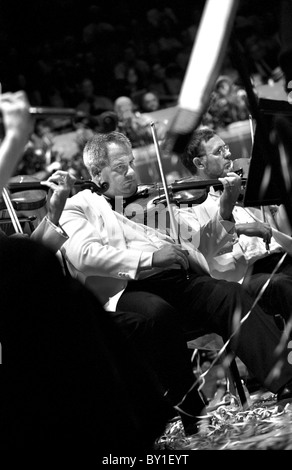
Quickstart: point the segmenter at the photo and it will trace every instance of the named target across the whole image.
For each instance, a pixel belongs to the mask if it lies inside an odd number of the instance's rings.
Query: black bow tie
[[[123,198],[122,205],[124,209],[128,204],[129,204],[136,201],[139,198],[145,198],[149,197],[149,191],[148,187],[144,188],[145,187],[141,188],[137,188],[136,192],[131,196],[127,198]],[[104,195],[104,196],[107,201],[111,206],[114,211],[116,207],[116,198],[110,198]],[[119,209],[121,204],[120,202],[121,198],[120,197],[118,203]]]

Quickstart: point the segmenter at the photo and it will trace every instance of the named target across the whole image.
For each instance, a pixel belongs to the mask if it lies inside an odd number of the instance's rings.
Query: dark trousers
[[[193,378],[190,374],[190,366],[186,360],[187,352],[186,338],[190,339],[192,332],[194,337],[213,332],[221,335],[224,341],[228,340],[233,331],[233,325],[250,311],[253,301],[240,284],[226,281],[219,281],[207,276],[191,274],[189,281],[181,270],[169,270],[146,279],[130,282],[118,303],[118,310],[135,312],[138,318],[144,318],[145,328],[157,328],[152,345],[141,340],[140,349],[147,351],[152,358],[153,366],[164,375],[165,383],[175,389],[174,395],[182,392]],[[275,351],[280,339],[280,332],[274,323],[273,319],[264,313],[260,307],[256,306],[245,322],[240,326],[240,331],[231,342],[231,347],[253,375],[273,392],[277,392],[279,388],[292,378],[292,367],[285,358],[281,376],[266,385],[265,381],[276,360]]]
[[[292,257],[287,255],[272,277],[271,274],[283,256],[283,253],[275,253],[261,259],[254,263],[252,271],[245,281],[245,285],[248,291],[253,297],[257,295],[268,280],[271,277],[271,278],[265,289],[260,300],[260,304],[264,311],[269,314],[280,314],[286,321],[292,316]]]

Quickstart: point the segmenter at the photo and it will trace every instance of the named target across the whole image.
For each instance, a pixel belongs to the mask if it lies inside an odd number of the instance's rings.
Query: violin
[[[14,193],[20,191],[33,191],[38,190],[47,191],[50,189],[48,186],[41,184],[41,181],[36,178],[28,177],[29,179],[25,176],[17,176],[19,177],[14,177],[9,180],[7,187],[10,193]],[[99,186],[91,180],[78,180],[74,182],[74,186],[77,187],[81,190],[86,189],[91,189],[91,191],[99,194],[103,194],[109,187],[108,183],[104,182]]]
[[[34,184],[38,181],[37,178],[27,175],[22,176],[18,175],[9,179],[10,184],[17,184],[14,194],[8,196],[12,206],[12,210],[14,210],[22,231],[28,222],[29,228],[29,233],[31,233],[47,213],[47,209],[46,205],[47,199],[46,186],[43,187],[34,191],[22,191],[19,185],[24,183],[29,184]],[[9,209],[8,209],[2,193],[0,200],[0,215],[1,227],[7,235],[14,233],[13,226],[12,228],[13,223]]]
[[[47,201],[47,193],[50,188],[48,186],[41,184],[41,181],[34,177],[25,175],[19,175],[9,179],[7,186],[10,194],[12,194],[11,200],[13,206],[16,211],[22,210],[26,211],[38,209],[44,206]],[[108,183],[104,183],[100,186],[90,180],[76,180],[74,186],[80,189],[91,189],[91,191],[102,195],[109,187]],[[4,210],[6,207],[4,202],[0,197],[0,210]]]
[[[184,180],[179,180],[169,185],[168,189],[170,193],[171,202],[179,206],[183,204],[191,205],[196,204],[201,204],[207,198],[208,191],[211,186],[219,190],[223,190],[223,184],[217,179],[203,180],[199,181],[188,178]],[[162,186],[159,182],[158,184],[148,185],[139,184],[136,193],[131,197],[126,199],[124,207],[128,207],[131,203],[139,203],[145,201],[147,206],[153,205],[156,206],[161,203],[165,204],[165,194]],[[242,182],[243,190],[248,178],[242,178]]]
[[[38,179],[34,177],[26,175],[18,175],[10,178],[7,188],[9,191],[14,193],[12,197],[10,197],[13,206],[16,211],[22,210],[26,211],[39,209],[45,206],[47,200],[46,187],[44,186],[38,185]],[[6,206],[4,202],[3,198],[0,198],[0,210],[6,209]],[[31,192],[26,189],[32,186],[30,185],[36,185],[36,191]],[[14,192],[10,190],[10,187],[14,188]]]
[[[10,194],[10,199],[12,206],[21,222],[27,221],[30,223],[33,219],[34,223],[34,229],[40,222],[47,213],[47,192],[51,189],[47,186],[42,184],[40,180],[32,176],[26,175],[18,175],[11,178],[10,179],[6,187]],[[91,189],[91,191],[101,194],[105,192],[108,188],[108,183],[103,183],[100,187],[91,180],[77,180],[74,184],[75,187],[81,189]],[[0,196],[0,218],[2,225],[7,218],[7,224],[10,225],[10,219],[4,199]]]
[[[154,228],[159,228],[159,224],[158,219],[163,219],[160,213],[165,213],[165,217],[168,218],[165,193],[161,183],[149,185],[139,184],[134,195],[124,200],[123,204],[124,215],[135,222],[141,223]],[[219,190],[223,190],[223,185],[218,179],[200,180],[195,180],[189,177],[176,181],[167,186],[171,203],[179,207],[184,206],[192,207],[191,206],[203,203],[206,199],[211,186]],[[242,190],[238,200],[243,199],[247,178],[242,177],[242,168],[235,172],[241,176]]]
[[[140,223],[153,228],[165,230],[165,226],[170,227],[169,215],[165,193],[162,183],[157,183],[155,184],[142,184],[138,185],[136,193],[130,197],[123,200],[123,214],[129,219],[135,222]],[[170,202],[178,206],[182,204],[198,204],[202,202],[206,199],[206,189],[193,189],[189,182],[186,184],[188,189],[186,192],[184,183],[175,183],[169,185]],[[161,221],[163,221],[163,225],[161,226]],[[193,190],[189,190],[190,186]],[[114,210],[118,210],[116,206]]]

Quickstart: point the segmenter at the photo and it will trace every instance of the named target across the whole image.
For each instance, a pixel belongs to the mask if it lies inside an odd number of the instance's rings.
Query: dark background
[[[148,47],[151,41],[155,42],[165,31],[151,29],[146,20],[147,12],[152,8],[162,11],[166,8],[171,8],[178,22],[173,26],[171,33],[181,41],[181,35],[187,28],[198,25],[205,2],[201,0],[189,1],[109,0],[104,1],[82,0],[31,0],[27,1],[11,0],[1,0],[0,5],[0,80],[4,91],[14,91],[23,88],[30,92],[36,87],[41,89],[43,104],[47,104],[46,87],[53,86],[64,88],[71,86],[82,78],[82,64],[78,67],[78,60],[89,51],[93,52],[98,70],[95,78],[99,93],[103,93],[115,99],[115,90],[112,81],[112,71],[114,66],[121,58],[124,49],[130,41],[137,48],[138,56],[150,62]],[[259,37],[265,44],[265,60],[272,69],[277,65],[278,42],[277,38],[279,3],[271,0],[260,1],[240,0],[235,25],[238,33],[243,42],[248,42],[247,55],[252,72],[254,67],[254,57],[258,52],[248,50],[259,48]],[[104,30],[97,32],[92,43],[84,42],[84,28],[90,24],[109,23],[113,28],[110,33]],[[42,76],[39,61],[54,60],[53,76],[46,82],[47,77]],[[173,60],[174,54],[157,58],[165,65]],[[182,42],[182,48],[186,53],[190,52],[191,44]]]

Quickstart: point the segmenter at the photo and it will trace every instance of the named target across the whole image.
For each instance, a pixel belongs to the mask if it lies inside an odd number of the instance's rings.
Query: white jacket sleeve
[[[68,236],[63,229],[59,226],[55,226],[46,216],[42,220],[41,222],[32,233],[30,238],[34,240],[42,243],[52,250],[55,254],[58,251],[68,238]]]
[[[104,218],[96,213],[88,209],[85,215],[85,208],[76,204],[68,207],[63,213],[61,217],[61,223],[69,238],[64,246],[64,250],[68,259],[76,271],[82,273],[82,277],[97,276],[120,278],[123,277],[128,280],[136,278],[142,252],[138,250],[125,249],[126,245],[122,233],[117,233],[113,225],[111,235],[105,228]],[[152,260],[151,253],[148,258]],[[111,245],[109,242],[109,236],[111,239]]]

